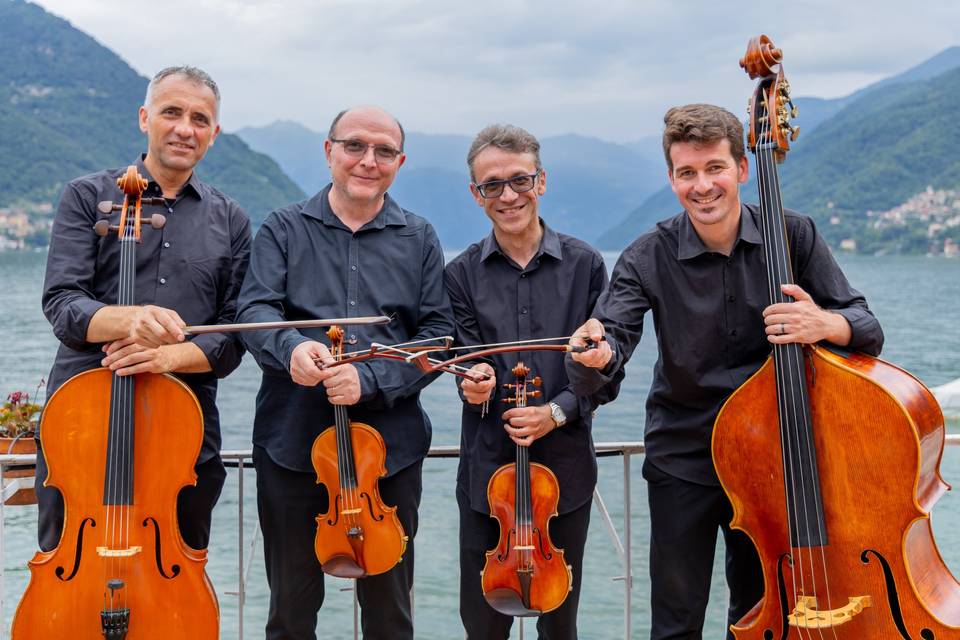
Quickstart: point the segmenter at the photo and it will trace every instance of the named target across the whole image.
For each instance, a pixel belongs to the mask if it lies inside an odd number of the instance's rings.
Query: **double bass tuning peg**
[[[153,214],[148,217],[142,217],[140,220],[141,225],[148,225],[154,229],[162,229],[165,225],[166,219],[164,215],[160,214]],[[112,231],[115,232],[119,231],[119,226],[110,224],[108,220],[103,219],[96,222],[93,228],[96,234],[101,237],[105,236]]]
[[[100,214],[108,217],[111,213],[121,211],[124,205],[107,200],[99,202],[97,207]],[[165,199],[161,197],[143,197],[141,200],[141,206],[161,205],[165,205],[166,203]]]

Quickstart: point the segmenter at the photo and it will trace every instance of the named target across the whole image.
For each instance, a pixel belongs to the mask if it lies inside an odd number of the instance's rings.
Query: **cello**
[[[960,585],[942,561],[932,534],[930,512],[937,499],[949,488],[938,473],[944,442],[944,418],[932,394],[912,375],[877,358],[818,345],[776,344],[766,363],[731,396],[719,412],[713,431],[712,450],[717,475],[733,507],[732,527],[746,532],[758,550],[764,578],[764,597],[730,630],[738,640],[931,640],[960,638]],[[794,113],[781,63],[782,54],[765,35],[752,39],[740,64],[759,82],[750,105],[749,145],[756,158],[770,304],[788,301],[780,285],[793,282],[777,170],[798,130],[788,123]]]
[[[408,539],[396,513],[396,508],[384,505],[379,493],[378,479],[386,475],[386,450],[383,439],[373,427],[359,422],[351,422],[344,406],[334,404],[335,424],[322,432],[313,443],[311,457],[319,483],[326,486],[329,498],[328,510],[316,518],[315,553],[325,573],[342,578],[360,578],[387,572],[401,561]],[[333,325],[326,333],[331,342],[331,354],[335,360],[341,360],[343,344],[343,329]]]
[[[490,606],[502,614],[521,617],[538,616],[560,607],[572,589],[572,568],[565,562],[563,550],[555,548],[550,539],[548,525],[550,519],[557,515],[559,487],[555,474],[545,465],[529,462],[529,447],[516,445],[516,462],[501,466],[490,478],[487,491],[490,513],[498,522],[500,529],[499,541],[495,547],[486,553],[486,561],[481,576],[483,594]],[[528,386],[540,387],[539,376],[528,381],[529,369],[521,360],[512,370],[516,382],[502,385],[514,393],[503,400],[519,407],[527,407],[527,397],[540,397],[540,390],[528,390]]]
[[[217,639],[219,632],[219,611],[216,596],[205,570],[207,551],[189,548],[180,536],[175,502],[180,489],[196,482],[194,467],[203,441],[203,419],[198,401],[186,384],[171,375],[146,373],[123,377],[101,367],[81,373],[64,383],[48,400],[41,419],[41,439],[49,470],[46,485],[59,488],[65,504],[64,527],[58,547],[48,552],[38,552],[29,564],[31,579],[15,613],[11,635],[14,640],[64,638],[75,640],[169,640],[185,638]],[[111,226],[108,219],[99,220],[93,229],[102,237],[116,230],[120,244],[119,305],[134,305],[136,251],[143,223],[159,230],[166,223],[163,215],[141,218],[141,204],[164,200],[141,198],[147,183],[132,165],[117,182],[124,195],[123,204],[101,203],[99,209],[104,216],[120,210],[119,224]]]

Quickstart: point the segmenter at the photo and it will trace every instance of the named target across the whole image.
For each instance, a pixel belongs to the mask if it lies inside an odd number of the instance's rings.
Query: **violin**
[[[194,468],[203,440],[203,416],[196,397],[184,383],[171,375],[146,373],[123,377],[101,367],[81,373],[64,383],[47,402],[41,420],[41,441],[50,472],[46,484],[60,489],[65,505],[64,527],[58,547],[48,552],[38,552],[28,565],[32,576],[15,614],[11,635],[15,640],[61,638],[76,640],[167,640],[183,638],[215,639],[219,637],[219,611],[216,596],[205,570],[207,551],[189,548],[180,536],[176,505],[179,490],[196,482]],[[99,208],[104,217],[120,210],[119,225],[111,225],[107,219],[99,220],[93,229],[101,236],[116,232],[121,243],[118,305],[134,305],[136,254],[143,224],[159,230],[165,223],[164,215],[142,216],[142,204],[162,204],[162,198],[141,198],[147,183],[132,165],[117,182],[124,195],[123,205],[102,202]]]
[[[712,451],[718,477],[733,506],[732,527],[744,531],[756,545],[764,577],[764,597],[730,630],[738,640],[889,640],[934,640],[960,637],[960,585],[943,563],[932,534],[929,511],[948,487],[938,471],[944,444],[944,420],[933,395],[915,377],[893,365],[863,354],[839,352],[820,345],[778,344],[762,368],[732,394],[719,413],[713,430]],[[777,170],[798,130],[788,123],[794,112],[781,62],[782,54],[765,35],[752,39],[741,65],[759,82],[750,104],[749,146],[756,156],[765,255],[771,304],[788,301],[780,285],[793,282]]]
[[[559,487],[555,474],[545,465],[529,462],[529,447],[516,445],[516,462],[502,466],[490,478],[487,491],[490,513],[498,522],[500,529],[499,541],[495,547],[486,553],[485,566],[481,574],[482,588],[485,599],[498,612],[511,616],[539,616],[560,607],[572,588],[572,569],[565,561],[563,550],[555,548],[550,539],[548,525],[550,519],[557,515]],[[519,407],[527,407],[527,397],[540,397],[540,390],[528,390],[528,386],[538,387],[542,384],[538,376],[528,381],[529,368],[519,361],[512,371],[516,382],[504,384],[504,388],[513,389],[513,395],[503,400]]]
[[[379,493],[378,480],[386,475],[386,449],[381,435],[369,425],[349,420],[346,407],[334,404],[335,424],[322,432],[313,443],[311,457],[319,483],[326,486],[329,497],[328,510],[316,518],[315,553],[325,573],[344,578],[360,578],[387,572],[401,561],[408,539],[393,507],[385,505]],[[331,342],[331,355],[338,360],[342,357],[343,329],[334,325],[326,333]]]

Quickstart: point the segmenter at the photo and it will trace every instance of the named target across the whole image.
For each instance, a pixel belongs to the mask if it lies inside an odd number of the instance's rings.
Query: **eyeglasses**
[[[512,190],[517,194],[523,193],[531,190],[535,186],[537,177],[540,175],[542,170],[538,170],[533,174],[516,176],[512,178],[504,180],[497,180],[491,181],[481,184],[474,183],[474,186],[483,198],[496,198],[501,196],[506,185],[509,185]]]
[[[398,150],[386,145],[376,145],[353,139],[336,139],[330,138],[330,142],[342,144],[344,152],[349,156],[356,158],[361,158],[365,156],[369,147],[373,147],[375,160],[379,163],[387,164],[395,161],[402,151]]]

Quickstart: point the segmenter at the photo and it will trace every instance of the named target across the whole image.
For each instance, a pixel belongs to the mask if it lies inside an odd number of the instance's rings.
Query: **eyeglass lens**
[[[530,190],[533,188],[537,174],[517,176],[508,180],[503,180],[493,181],[476,186],[483,197],[491,198],[498,197],[502,194],[505,187],[508,183],[515,193],[522,193]]]

